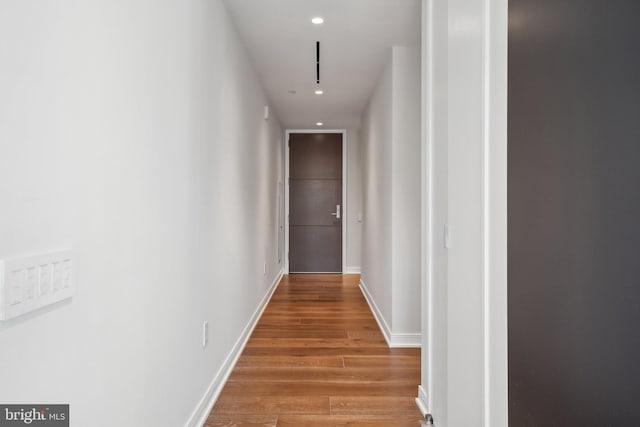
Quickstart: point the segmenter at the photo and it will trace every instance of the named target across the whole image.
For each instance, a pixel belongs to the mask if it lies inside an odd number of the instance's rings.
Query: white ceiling
[[[263,83],[271,103],[284,127],[299,129],[317,128],[315,122],[322,121],[326,129],[357,127],[392,46],[418,46],[420,42],[420,0],[224,0]],[[315,95],[315,41],[321,41],[321,87],[324,92],[321,96]],[[311,17],[320,16],[326,20],[323,25],[312,25]],[[289,94],[289,90],[295,90],[297,94]]]

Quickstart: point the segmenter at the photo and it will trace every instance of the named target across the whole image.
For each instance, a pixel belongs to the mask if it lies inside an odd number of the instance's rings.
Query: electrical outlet
[[[263,265],[263,275],[266,276],[267,272],[267,265],[266,261]]]
[[[203,323],[202,334],[202,344],[203,348],[206,348],[209,338],[209,328],[208,321],[204,321]]]

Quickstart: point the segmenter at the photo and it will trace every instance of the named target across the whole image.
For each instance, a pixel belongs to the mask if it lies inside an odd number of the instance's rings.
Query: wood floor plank
[[[222,427],[352,426],[391,427],[420,426],[421,416],[414,402],[420,380],[420,349],[392,349],[388,347],[359,287],[359,276],[327,275],[289,275],[282,279],[256,327],[216,403],[204,427]]]
[[[217,415],[240,414],[316,414],[321,415],[330,413],[329,406],[329,397],[323,396],[291,396],[287,395],[281,396],[256,396],[248,395],[238,396],[222,395],[215,404],[212,414]]]
[[[398,348],[392,349],[381,347],[352,347],[348,348],[332,347],[312,347],[308,348],[298,347],[278,347],[278,348],[262,346],[256,347],[246,347],[243,354],[249,356],[275,356],[279,355],[288,356],[308,356],[320,354],[327,356],[338,355],[352,356],[361,355],[410,355],[416,353],[406,351],[414,349],[402,349]]]
[[[262,382],[303,382],[313,384],[329,381],[356,382],[392,383],[396,381],[409,380],[420,381],[420,368],[392,368],[386,367],[364,368],[346,368],[342,367],[337,368],[318,367],[312,370],[307,367],[274,367],[267,369],[260,367],[236,367],[230,377],[228,381]]]
[[[366,330],[368,329],[363,329],[349,328],[347,331],[348,339],[359,339],[379,341],[380,340],[384,340],[384,336],[381,336],[380,332],[372,329]]]
[[[344,367],[344,362],[343,357],[339,356],[266,356],[262,357],[246,356],[242,356],[238,361],[235,368],[270,368],[285,367],[289,368],[294,367]]]
[[[330,398],[331,410],[331,415],[383,415],[387,416],[392,415],[404,415],[414,413],[419,416],[419,411],[415,403],[415,399],[410,397],[382,396],[373,397],[351,396],[339,396]]]
[[[375,320],[371,318],[353,319],[344,319],[322,318],[300,318],[300,323],[303,325],[314,325],[325,326],[338,325],[347,329],[365,329],[379,332],[379,328]]]
[[[235,414],[233,415],[213,415],[209,417],[203,427],[276,427],[278,418],[277,416],[259,415],[249,415]]]
[[[263,315],[260,320],[260,324],[256,326],[256,328],[260,327],[262,328],[275,327],[286,325],[289,327],[293,327],[297,325],[302,325],[302,319],[298,317],[299,318],[291,318],[289,317],[285,320],[267,316]]]
[[[261,383],[253,382],[249,384],[242,382],[230,382],[226,384],[223,393],[227,393],[231,395],[240,395],[247,394],[248,387],[252,388],[249,395],[256,396],[283,395],[310,396],[316,396],[320,395],[331,396],[351,396],[355,395],[362,396],[405,396],[413,398],[417,393],[417,386],[415,380],[409,380],[405,381],[397,381],[392,384],[362,383],[347,383],[339,381],[335,382],[328,381],[323,383],[316,383],[311,387],[305,383]]]
[[[355,339],[343,338],[255,338],[251,338],[246,346],[249,348],[261,347],[274,348],[280,347],[293,348],[319,348],[323,349],[330,348],[335,348],[346,349],[355,347],[358,348],[370,347],[377,348],[384,344],[379,340],[372,340],[356,338]]]
[[[279,418],[277,427],[419,427],[423,425],[420,420],[416,420],[415,417],[409,416],[398,417],[390,416],[319,416],[297,415],[284,415]]]
[[[342,329],[308,330],[293,328],[288,329],[266,328],[261,328],[255,330],[252,336],[254,338],[292,338],[296,339],[305,338],[317,338],[340,339],[348,339],[348,334],[346,330]]]
[[[420,358],[415,356],[389,355],[363,355],[359,356],[344,356],[344,367],[392,367],[415,368],[420,368],[421,364]]]

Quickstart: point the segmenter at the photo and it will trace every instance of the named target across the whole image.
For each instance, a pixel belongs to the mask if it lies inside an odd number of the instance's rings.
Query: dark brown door
[[[291,273],[342,273],[342,133],[317,133],[307,134],[290,134],[290,198],[289,269]]]

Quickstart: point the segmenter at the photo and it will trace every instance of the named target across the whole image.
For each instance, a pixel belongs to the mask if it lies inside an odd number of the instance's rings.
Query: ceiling
[[[317,129],[316,122],[323,122],[326,129],[359,127],[360,119],[393,46],[418,46],[420,42],[420,0],[224,0],[264,86],[272,106],[284,127],[292,129]],[[321,58],[320,85],[316,85],[316,40],[321,42]],[[322,16],[326,22],[320,25],[311,24],[311,18]],[[313,93],[319,87],[325,94],[318,96]]]

